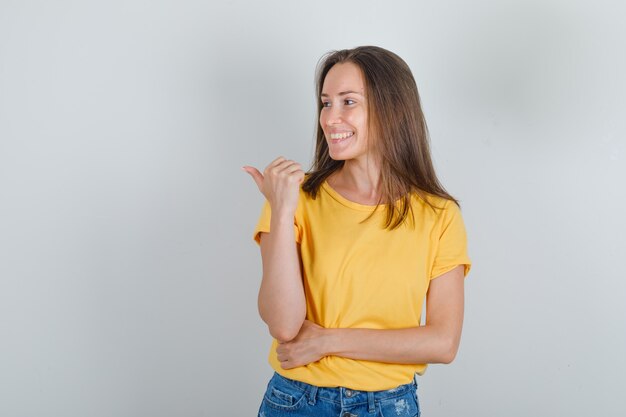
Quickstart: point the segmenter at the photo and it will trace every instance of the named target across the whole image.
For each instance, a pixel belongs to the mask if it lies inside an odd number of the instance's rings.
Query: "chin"
[[[339,155],[328,152],[331,159],[338,161],[344,161],[351,158],[351,157],[340,154]]]

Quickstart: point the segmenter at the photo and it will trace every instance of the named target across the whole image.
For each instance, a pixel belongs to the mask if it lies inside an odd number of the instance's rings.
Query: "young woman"
[[[258,301],[259,312],[274,338],[268,358],[274,372],[260,407],[259,416],[361,416],[373,414],[387,416],[419,416],[416,374],[423,375],[428,363],[450,363],[457,353],[463,320],[464,279],[470,268],[464,224],[457,201],[446,192],[438,180],[431,161],[427,130],[416,85],[408,65],[397,55],[379,47],[367,46],[327,53],[317,69],[317,88],[319,117],[315,158],[311,171],[305,174],[298,163],[279,156],[261,172],[251,166],[244,167],[267,199],[253,235],[262,252],[263,274]],[[424,299],[426,303],[425,325],[420,324]]]

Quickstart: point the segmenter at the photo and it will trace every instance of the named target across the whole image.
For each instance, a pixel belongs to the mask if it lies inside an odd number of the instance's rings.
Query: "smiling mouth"
[[[341,139],[349,137],[353,135],[355,133],[353,132],[343,132],[341,133],[331,133],[330,136],[331,139]]]
[[[334,145],[344,142],[351,138],[353,135],[354,137],[354,132],[346,132],[342,133],[331,133],[330,136],[330,142]]]

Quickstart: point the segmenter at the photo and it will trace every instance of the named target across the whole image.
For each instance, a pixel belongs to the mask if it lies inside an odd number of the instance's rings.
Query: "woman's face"
[[[330,157],[335,160],[366,159],[368,150],[368,137],[367,124],[368,118],[363,75],[359,67],[353,63],[347,62],[334,65],[327,74],[324,81],[321,94],[322,108],[319,119],[329,148]]]

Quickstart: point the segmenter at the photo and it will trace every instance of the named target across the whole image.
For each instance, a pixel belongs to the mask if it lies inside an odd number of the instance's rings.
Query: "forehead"
[[[364,83],[364,79],[360,68],[356,64],[349,62],[335,64],[328,72],[324,80],[322,91],[322,95],[333,95],[343,91],[354,91],[364,95],[365,94]]]

